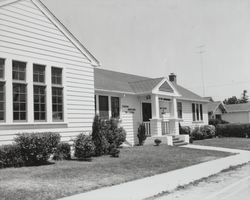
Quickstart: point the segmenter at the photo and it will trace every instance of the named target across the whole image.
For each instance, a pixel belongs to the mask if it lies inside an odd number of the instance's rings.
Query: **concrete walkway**
[[[115,200],[140,200],[151,197],[160,193],[164,191],[170,191],[175,189],[179,186],[187,184],[199,179],[207,177],[218,173],[224,169],[234,166],[250,162],[250,151],[237,150],[233,149],[212,147],[205,146],[191,145],[187,145],[182,148],[190,148],[221,151],[233,153],[237,153],[238,154],[223,158],[215,160],[206,162],[188,167],[153,176],[129,182],[109,187],[107,187],[72,196],[60,199],[61,200],[98,200],[102,199]]]

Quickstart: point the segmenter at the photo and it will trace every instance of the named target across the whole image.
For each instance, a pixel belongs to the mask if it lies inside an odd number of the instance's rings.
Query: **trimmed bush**
[[[213,125],[213,126],[217,127],[217,125],[222,124],[228,124],[229,122],[223,120],[217,119],[210,119],[209,121],[209,125]]]
[[[95,156],[99,156],[104,155],[108,153],[109,144],[105,136],[108,129],[107,123],[106,125],[104,121],[103,123],[99,117],[100,116],[95,116],[92,127],[92,139],[95,147],[94,154]]]
[[[117,158],[118,156],[119,158],[120,151],[114,144],[110,146],[110,153],[109,153],[111,157]]]
[[[70,144],[61,142],[62,143],[59,143],[55,151],[53,158],[55,160],[70,160],[71,158],[71,149]]]
[[[191,135],[192,140],[201,140],[210,138],[215,137],[215,127],[211,125],[203,125],[205,126],[196,127],[192,130],[190,137]]]
[[[21,154],[26,165],[37,165],[46,163],[51,155],[52,154],[53,154],[60,141],[60,135],[57,133],[46,132],[44,133],[27,133],[21,134],[15,138],[15,141],[18,147],[20,148]]]
[[[24,166],[25,163],[24,162],[22,157],[20,147],[14,144],[12,145],[6,145],[0,146],[0,168],[13,167],[19,167]]]
[[[75,157],[79,159],[80,160],[86,160],[90,161],[91,159],[91,158],[95,152],[95,148],[94,144],[92,140],[92,137],[90,136],[85,135],[82,133],[83,134],[79,134],[74,142],[75,152]]]
[[[235,137],[246,138],[246,137],[250,138],[250,123],[246,123],[246,124],[222,124],[217,126],[216,129],[217,135],[220,137]]]
[[[155,139],[154,141],[156,146],[158,146],[163,142],[159,139]]]
[[[139,141],[139,145],[142,146],[144,143],[147,137],[146,136],[146,129],[143,123],[139,125],[138,132],[137,136]]]

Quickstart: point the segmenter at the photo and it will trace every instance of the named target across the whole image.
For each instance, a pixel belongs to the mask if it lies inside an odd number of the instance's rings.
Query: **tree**
[[[233,96],[229,98],[224,100],[223,103],[227,105],[230,104],[239,104],[240,102],[240,100],[235,96]]]
[[[248,99],[247,90],[243,90],[243,92],[240,99],[239,99],[235,96],[233,96],[224,100],[223,103],[227,105],[230,104],[235,104],[248,103]]]
[[[247,90],[243,90],[242,96],[240,100],[240,103],[248,103],[248,99]]]

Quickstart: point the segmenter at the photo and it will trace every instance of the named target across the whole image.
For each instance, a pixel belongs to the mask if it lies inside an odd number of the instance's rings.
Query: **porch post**
[[[156,94],[152,94],[151,97],[152,113],[152,119],[150,119],[150,125],[151,135],[154,136],[162,136],[162,119],[160,118],[159,111],[159,96]]]
[[[179,135],[179,122],[178,118],[177,105],[177,100],[174,96],[172,99],[171,113],[170,124],[170,134],[177,135]]]

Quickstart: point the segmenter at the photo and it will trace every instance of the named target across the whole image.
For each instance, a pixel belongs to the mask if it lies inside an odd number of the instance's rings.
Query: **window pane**
[[[13,69],[12,67],[13,71],[12,76],[13,80],[25,81],[26,77],[26,63],[17,61],[13,61]]]
[[[181,120],[182,116],[182,103],[180,102],[177,103],[178,119],[179,117]]]
[[[62,69],[58,68],[52,67],[52,84],[61,85],[62,85]]]
[[[62,121],[63,119],[63,90],[64,89],[60,88],[53,87],[52,90],[52,110],[53,114],[52,116],[54,121]]]
[[[27,98],[26,89],[26,85],[20,84],[13,84],[13,119],[16,120],[26,120],[26,115],[27,109],[26,111]]]
[[[33,67],[33,80],[34,82],[43,83],[45,82],[45,66],[36,64],[34,64]]]
[[[203,108],[201,103],[200,106],[200,119],[203,120]]]
[[[46,96],[46,87],[42,86],[34,86],[34,118],[35,120],[39,120],[43,121],[46,120],[46,114],[41,115],[43,114],[40,113],[46,113],[46,106],[45,102]]]
[[[195,119],[195,105],[196,104],[192,103],[192,113],[193,121],[197,121]]]
[[[108,119],[109,117],[109,109],[108,96],[99,96],[99,112],[100,118],[104,119]]]
[[[199,116],[200,118],[199,113],[199,104],[196,104],[196,113],[197,121],[199,121]]]
[[[119,97],[111,97],[111,107],[112,117],[115,118],[119,118],[120,116],[120,106]]]

